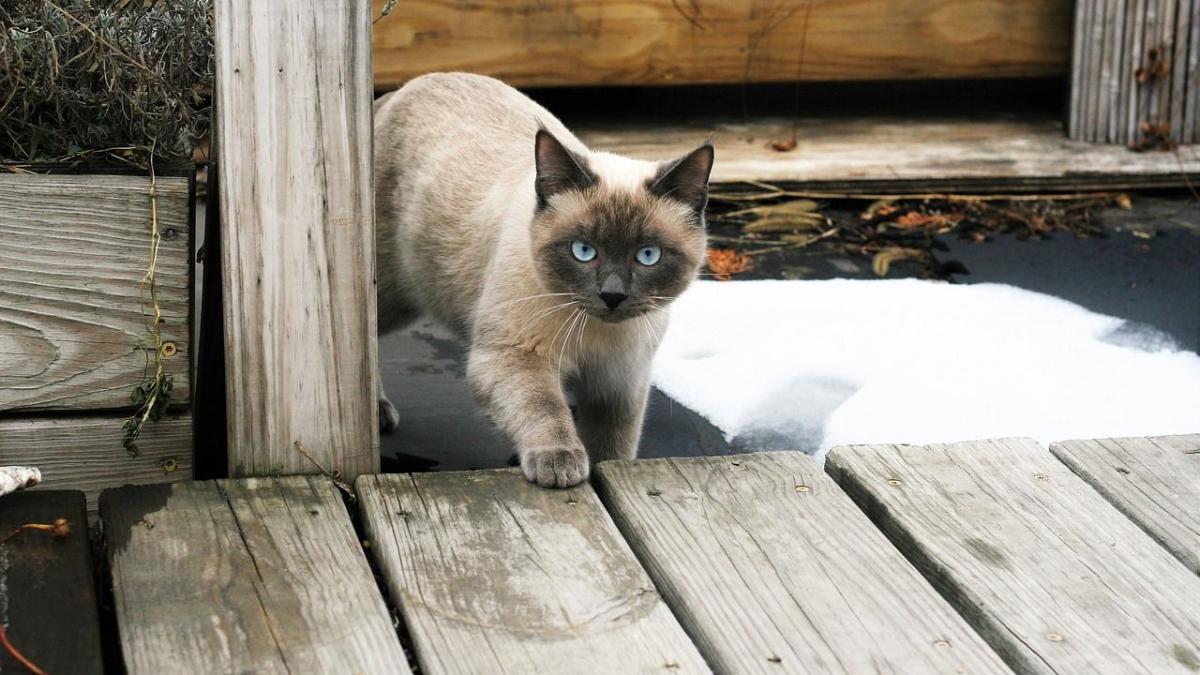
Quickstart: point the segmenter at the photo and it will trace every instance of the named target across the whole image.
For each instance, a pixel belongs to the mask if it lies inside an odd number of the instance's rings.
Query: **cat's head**
[[[707,200],[708,180],[714,158],[714,148],[707,143],[679,159],[656,166],[601,153],[582,156],[564,147],[552,134],[542,128],[535,137],[537,211],[530,227],[534,259],[545,286],[553,292],[570,293],[580,308],[605,321],[618,322],[662,307],[679,295],[696,276],[705,254],[705,225],[703,213]]]

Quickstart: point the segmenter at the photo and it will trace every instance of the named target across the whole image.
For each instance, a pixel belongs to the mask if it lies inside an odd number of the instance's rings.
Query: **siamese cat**
[[[696,277],[706,251],[704,211],[715,149],[707,143],[674,162],[656,163],[591,151],[540,105],[498,80],[470,74],[450,73],[423,76],[375,102],[375,159],[379,333],[398,330],[424,314],[432,315],[469,344],[468,381],[484,409],[514,443],[525,478],[544,487],[569,487],[587,479],[591,462],[636,456],[648,393],[652,358],[668,323],[667,305]],[[378,400],[381,430],[394,430],[400,419],[381,387]],[[568,405],[568,389],[577,405],[577,420]]]

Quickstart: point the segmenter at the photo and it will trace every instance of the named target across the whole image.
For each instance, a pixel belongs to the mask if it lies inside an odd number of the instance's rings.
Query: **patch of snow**
[[[1155,329],[1099,314],[1055,297],[997,284],[958,285],[914,280],[791,281],[697,282],[674,303],[671,323],[653,367],[653,381],[663,392],[709,419],[737,449],[745,451],[794,449],[822,455],[832,446],[849,443],[925,443],[1028,435],[1043,443],[1074,438],[1200,433],[1200,355],[1180,349],[1174,341]]]

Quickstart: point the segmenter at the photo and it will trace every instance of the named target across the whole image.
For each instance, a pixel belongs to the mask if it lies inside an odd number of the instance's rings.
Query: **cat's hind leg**
[[[385,303],[381,297],[379,305],[380,309],[379,332],[380,336],[403,329],[415,321],[421,314],[415,309],[415,305],[392,298],[390,302]],[[400,415],[397,408],[387,395],[383,374],[382,359],[378,369],[377,388],[378,420],[380,433],[392,433],[398,428],[400,421]]]

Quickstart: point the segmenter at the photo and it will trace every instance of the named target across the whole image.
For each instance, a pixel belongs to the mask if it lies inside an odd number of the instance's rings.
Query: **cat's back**
[[[377,171],[382,163],[385,171],[419,166],[422,173],[456,174],[466,178],[447,186],[450,190],[475,191],[488,188],[495,180],[526,173],[533,170],[533,137],[540,123],[572,145],[583,147],[548,111],[515,89],[493,78],[467,73],[433,73],[414,79],[395,92],[380,98],[375,104],[375,132]],[[502,171],[485,176],[475,173],[482,170]]]

